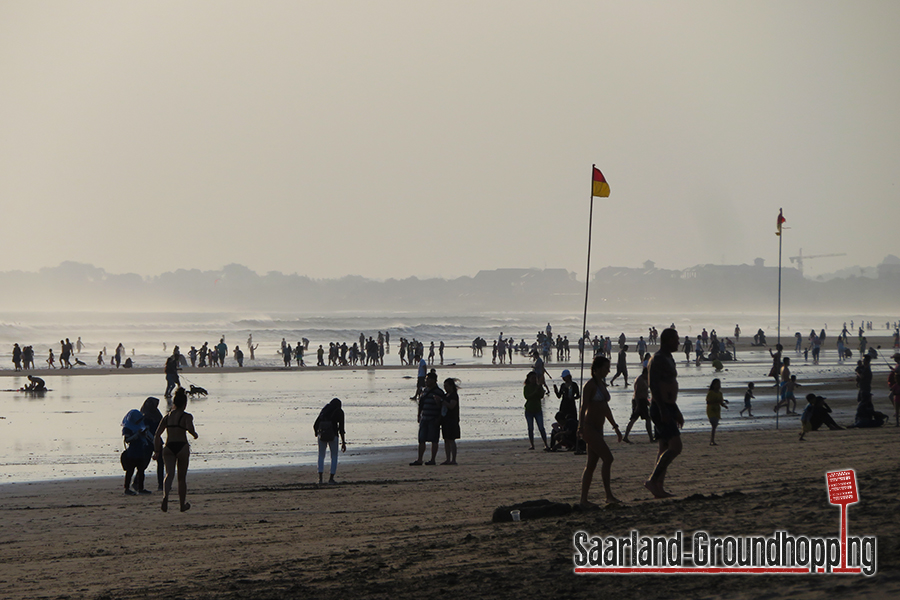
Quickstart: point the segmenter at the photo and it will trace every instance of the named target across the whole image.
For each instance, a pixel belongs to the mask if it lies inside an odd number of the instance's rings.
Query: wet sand
[[[657,447],[638,435],[634,445],[614,444],[613,489],[624,505],[517,523],[491,523],[492,512],[496,506],[537,499],[576,503],[584,457],[527,450],[525,441],[460,443],[459,466],[407,466],[414,457],[414,447],[391,449],[363,461],[339,465],[337,485],[316,486],[314,468],[260,468],[190,474],[190,512],[160,512],[160,495],[129,497],[122,494],[121,477],[0,486],[0,598],[43,598],[412,598],[424,595],[520,598],[539,594],[563,598],[616,596],[650,598],[690,597],[787,598],[885,598],[900,595],[900,466],[895,459],[900,430],[892,426],[878,429],[810,432],[807,442],[798,442],[798,428],[717,433],[718,447],[709,447],[707,432],[684,434],[684,452],[671,467],[666,485],[678,496],[664,500],[651,499],[642,485],[654,462]],[[626,536],[633,528],[648,536],[703,530],[713,535],[770,535],[777,529],[808,536],[838,536],[840,509],[828,503],[824,473],[845,468],[856,469],[860,502],[849,509],[849,534],[878,536],[878,573],[873,577],[826,575],[574,576],[572,535],[579,530],[602,536]],[[592,500],[601,500],[599,471],[592,489]]]

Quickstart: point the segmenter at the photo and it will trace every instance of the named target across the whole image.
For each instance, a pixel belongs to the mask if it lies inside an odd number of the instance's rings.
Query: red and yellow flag
[[[593,172],[592,197],[609,197],[610,193],[609,185],[600,170],[594,167]]]
[[[776,236],[780,236],[782,231],[782,224],[787,220],[783,217],[782,210],[780,208],[779,213],[777,220],[776,229]]]

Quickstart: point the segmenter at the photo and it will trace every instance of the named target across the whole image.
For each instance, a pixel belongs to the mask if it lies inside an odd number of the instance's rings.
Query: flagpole
[[[783,227],[781,226],[782,210],[780,207],[778,228],[779,246],[778,288],[777,328],[777,344],[780,344],[781,305],[782,262]],[[780,386],[776,386],[776,407],[777,407],[780,400]],[[779,416],[776,408],[776,430],[779,429]],[[780,384],[780,372],[776,379]]]
[[[783,228],[779,226],[779,257],[778,280],[778,306],[777,329],[777,343],[780,343],[781,306],[781,294],[782,272],[782,252],[783,232]],[[781,208],[780,213],[781,215]]]
[[[584,354],[587,350],[589,340],[585,339],[586,324],[588,304],[590,273],[591,242],[592,238],[593,187],[593,175],[596,164],[592,165],[591,191],[590,198],[589,221],[588,243],[587,256],[586,278],[585,297],[582,332],[581,334],[582,346],[579,382],[579,388],[583,391],[584,358]],[[579,416],[581,413],[581,404],[583,399],[579,397]]]

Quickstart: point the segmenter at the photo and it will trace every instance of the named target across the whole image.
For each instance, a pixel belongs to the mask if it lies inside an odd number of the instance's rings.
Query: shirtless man
[[[676,329],[668,328],[660,335],[660,350],[654,355],[649,367],[648,378],[651,395],[650,416],[656,428],[656,435],[659,446],[657,461],[649,479],[645,483],[645,487],[657,498],[666,498],[674,495],[664,490],[664,479],[668,467],[682,451],[679,428],[685,423],[677,404],[678,387],[676,366],[672,353],[679,349],[679,337]]]

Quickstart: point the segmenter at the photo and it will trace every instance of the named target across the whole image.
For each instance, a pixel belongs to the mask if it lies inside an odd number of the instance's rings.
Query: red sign
[[[826,478],[829,495],[829,501],[831,504],[844,506],[859,502],[855,477],[855,471],[851,470],[834,471],[826,473]]]

